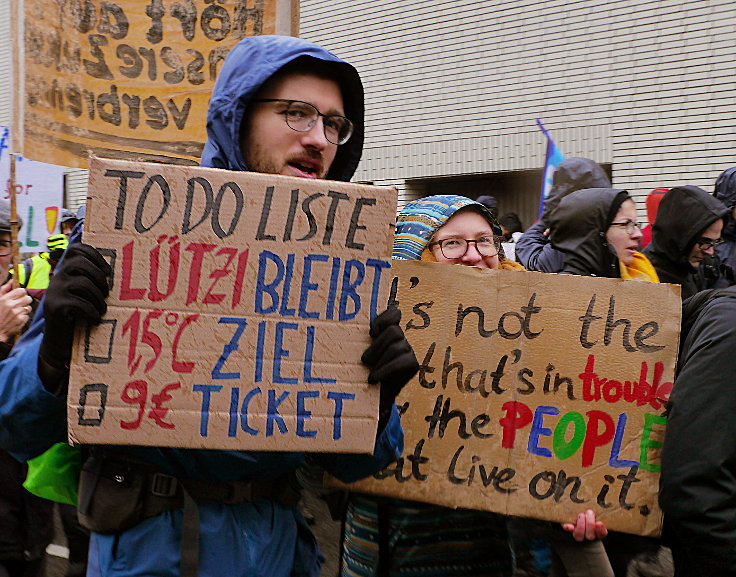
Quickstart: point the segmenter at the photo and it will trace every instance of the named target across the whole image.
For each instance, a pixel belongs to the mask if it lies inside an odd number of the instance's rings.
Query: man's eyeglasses
[[[443,256],[448,259],[458,259],[464,257],[470,244],[474,243],[480,255],[486,257],[492,257],[498,254],[498,246],[493,236],[484,236],[477,239],[468,239],[454,238],[444,239],[429,243],[429,248],[438,245]]]
[[[12,242],[9,240],[0,240],[0,257],[2,257],[7,256],[11,254]]]
[[[637,230],[641,230],[640,224],[636,221],[628,219],[626,221],[618,222],[614,222],[610,223],[610,226],[619,226],[624,228],[626,233],[632,236]]]
[[[713,239],[705,237],[700,237],[696,242],[700,248],[705,250],[716,247],[724,243],[723,238]]]
[[[278,102],[286,104],[286,109],[279,114],[284,114],[287,125],[292,129],[298,132],[308,132],[314,127],[319,117],[323,117],[323,128],[325,137],[331,144],[340,145],[346,143],[353,134],[354,124],[346,117],[339,115],[322,114],[317,108],[308,103],[296,100],[278,99],[266,99],[255,99],[250,102]]]

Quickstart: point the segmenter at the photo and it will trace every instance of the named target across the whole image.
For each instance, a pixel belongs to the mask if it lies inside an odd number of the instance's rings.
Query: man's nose
[[[321,150],[325,148],[330,144],[325,135],[323,120],[321,116],[316,119],[316,120],[313,126],[307,131],[302,133],[302,144],[305,146],[309,146]]]
[[[705,253],[712,256],[715,252],[715,247],[710,245],[708,245],[702,249],[704,253]]]

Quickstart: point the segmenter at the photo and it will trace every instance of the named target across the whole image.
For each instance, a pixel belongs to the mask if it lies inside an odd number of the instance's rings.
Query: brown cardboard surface
[[[292,15],[298,14],[298,0],[194,0],[190,2],[135,0],[64,2],[56,0],[25,0],[24,38],[17,38],[14,46],[24,45],[25,86],[22,107],[16,110],[15,126],[23,125],[25,136],[21,152],[28,158],[54,164],[86,168],[90,154],[111,157],[196,164],[206,139],[205,120],[210,95],[217,75],[228,52],[242,37],[265,34],[299,34]]]
[[[76,442],[281,451],[372,452],[377,424],[378,387],[367,385],[367,369],[359,360],[369,342],[369,318],[385,309],[390,285],[390,260],[396,205],[396,189],[212,169],[92,159],[83,241],[98,248],[114,268],[107,313],[100,326],[78,331],[71,372],[68,415],[70,438]]]
[[[591,507],[610,529],[646,535],[658,534],[662,516],[657,504],[659,449],[665,431],[664,405],[674,378],[681,310],[679,287],[639,282],[515,271],[484,271],[467,267],[394,260],[403,327],[423,369],[398,398],[406,438],[403,458],[379,474],[351,486],[351,490],[433,503],[556,521],[574,521],[576,514]]]

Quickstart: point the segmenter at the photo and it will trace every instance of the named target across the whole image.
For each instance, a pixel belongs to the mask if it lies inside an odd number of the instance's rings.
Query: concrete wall
[[[301,36],[324,45],[355,64],[362,73],[367,91],[367,149],[357,177],[361,180],[398,182],[412,197],[411,180],[541,169],[545,147],[534,118],[542,118],[565,156],[584,156],[612,165],[614,184],[642,197],[654,187],[690,183],[711,190],[718,172],[736,163],[736,82],[732,72],[736,56],[736,17],[731,0],[587,0],[405,1],[371,0],[301,0]]]

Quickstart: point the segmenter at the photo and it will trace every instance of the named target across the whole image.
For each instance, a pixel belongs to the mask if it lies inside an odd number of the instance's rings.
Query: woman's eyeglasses
[[[619,226],[624,228],[626,233],[630,235],[634,234],[636,230],[641,230],[640,224],[636,221],[628,219],[628,220],[620,222],[614,222],[610,223],[610,226]]]
[[[445,258],[452,259],[458,259],[464,257],[471,243],[474,243],[479,254],[485,257],[492,257],[498,254],[498,247],[495,239],[491,236],[484,236],[477,239],[468,239],[454,238],[444,239],[429,243],[430,248],[436,245],[439,246],[441,252]]]

